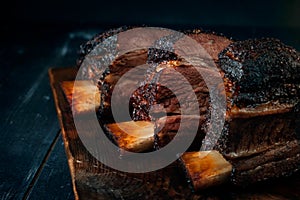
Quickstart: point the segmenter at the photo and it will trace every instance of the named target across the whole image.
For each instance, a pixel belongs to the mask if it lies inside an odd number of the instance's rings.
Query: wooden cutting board
[[[299,173],[289,178],[284,178],[271,182],[257,184],[242,188],[238,188],[230,184],[230,183],[203,191],[193,192],[186,180],[183,171],[176,161],[165,168],[154,172],[139,174],[134,174],[117,171],[106,166],[93,157],[85,148],[77,134],[72,115],[70,104],[66,97],[73,92],[63,91],[61,85],[62,82],[67,81],[70,85],[70,90],[72,90],[72,83],[75,79],[77,72],[76,68],[71,67],[69,68],[53,68],[49,69],[50,84],[52,89],[59,121],[62,131],[65,149],[71,174],[75,199],[148,199],[244,199],[300,199],[300,175]]]

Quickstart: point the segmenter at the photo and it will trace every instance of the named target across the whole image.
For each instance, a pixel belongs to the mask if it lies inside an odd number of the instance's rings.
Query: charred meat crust
[[[219,54],[218,62],[221,69],[224,73],[225,78],[227,78],[233,85],[227,85],[227,90],[230,94],[230,104],[235,105],[239,108],[253,106],[271,101],[277,101],[280,103],[288,103],[298,101],[300,94],[300,57],[296,50],[282,43],[278,39],[268,38],[264,38],[260,39],[252,39],[244,41],[239,41],[231,44]]]
[[[112,36],[127,30],[131,27],[129,27],[125,26],[117,28],[108,30],[102,33],[96,35],[90,40],[80,46],[79,55],[77,61],[77,68],[79,68],[79,75],[78,77],[82,79],[88,79],[93,81],[97,84],[98,79],[102,76],[106,69],[103,67],[99,65],[88,65],[84,67],[81,67],[87,55],[92,52],[92,51],[95,47],[106,39],[107,39]]]
[[[100,33],[96,35],[91,39],[85,43],[80,46],[79,54],[79,58],[77,60],[77,67],[80,67],[86,55],[90,53],[95,47],[109,37],[110,37],[121,32],[125,31],[129,29],[129,27],[125,26],[124,26],[117,28],[108,30],[102,33]],[[83,76],[84,77],[85,77],[84,73]]]
[[[300,148],[297,130],[297,120],[300,111],[296,108],[300,101],[300,57],[296,50],[283,44],[279,40],[270,38],[263,38],[236,42],[231,44],[219,54],[219,66],[222,72],[227,98],[227,111],[225,124],[221,135],[215,148],[227,159],[232,163],[233,167],[232,179],[235,184],[242,185],[246,183],[251,183],[286,175],[298,170],[300,165],[299,152]]]

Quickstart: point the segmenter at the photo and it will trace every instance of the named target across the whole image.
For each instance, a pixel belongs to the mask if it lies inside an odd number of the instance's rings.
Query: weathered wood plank
[[[27,199],[34,199],[53,200],[57,199],[57,200],[61,199],[68,200],[74,199],[74,194],[73,194],[71,178],[64,148],[64,146],[61,133],[55,142],[54,147],[48,159],[45,164],[41,173],[31,191]]]
[[[26,25],[26,29],[22,29],[18,28],[13,30],[2,27],[1,35],[0,58],[0,111],[1,115],[0,122],[0,147],[1,153],[0,157],[1,161],[0,168],[0,199],[22,199],[25,193],[30,186],[54,139],[59,127],[47,74],[47,71],[50,65],[62,66],[66,66],[75,64],[79,45],[88,38],[84,38],[83,32],[75,31],[69,34],[67,29],[61,29],[40,27],[30,28]]]
[[[0,171],[0,199],[22,199],[25,193],[33,182],[42,163],[55,137],[59,127],[47,74],[48,69],[51,65],[62,66],[75,65],[80,44],[88,39],[101,30],[83,31],[76,30],[69,32],[71,30],[45,27],[26,27],[26,29],[11,30],[4,28],[1,33],[0,60],[0,105],[1,109],[0,128],[1,137],[0,142],[1,158]]]
[[[46,69],[37,76],[37,77],[30,86],[25,95],[12,101],[16,101],[12,106],[10,110],[5,109],[2,117],[0,131],[1,133],[0,148],[1,153],[0,158],[2,160],[1,167],[0,179],[2,183],[0,184],[1,198],[8,199],[18,199],[22,198],[24,194],[46,154],[51,144],[55,137],[56,133],[59,128],[56,117],[53,102],[51,102],[51,91],[48,82]],[[29,80],[23,80],[25,81],[32,82]],[[5,98],[11,98],[9,96]]]

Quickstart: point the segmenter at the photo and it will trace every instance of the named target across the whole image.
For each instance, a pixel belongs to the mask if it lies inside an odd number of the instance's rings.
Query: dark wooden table
[[[47,72],[50,67],[58,67],[75,66],[79,45],[97,33],[105,29],[104,27],[66,28],[62,26],[52,26],[50,27],[32,27],[25,30],[12,30],[6,29],[1,32],[0,61],[0,104],[1,108],[0,129],[0,199],[4,200],[11,199],[74,199],[68,165],[55,109]],[[223,33],[236,39],[244,39],[256,37],[276,37],[300,51],[300,29],[294,29],[239,27],[203,27],[208,29]]]

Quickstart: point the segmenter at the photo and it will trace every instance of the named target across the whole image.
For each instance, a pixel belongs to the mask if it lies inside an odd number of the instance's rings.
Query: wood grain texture
[[[27,23],[26,28],[16,30],[4,28],[1,33],[0,60],[0,111],[1,115],[0,120],[0,148],[1,152],[0,156],[1,160],[0,169],[0,200],[20,199],[25,198],[24,194],[34,186],[38,173],[43,171],[42,165],[45,160],[45,156],[49,153],[51,144],[57,135],[59,129],[60,129],[47,73],[50,66],[69,66],[75,64],[77,56],[77,51],[81,43],[88,39],[78,30],[73,30],[69,29],[64,26],[60,28],[54,28],[38,26],[29,27]],[[92,34],[102,30],[97,30],[87,34]],[[61,183],[59,175],[56,181]],[[61,169],[66,168],[62,166]]]
[[[69,172],[69,168],[67,163],[67,159],[65,153],[64,146],[61,133],[59,133],[59,137],[55,141],[53,148],[44,166],[43,170],[39,176],[29,195],[28,196],[28,200],[40,199],[47,200],[58,200],[62,199],[66,200],[70,200],[74,199],[74,194],[73,196],[71,177]]]
[[[1,108],[0,131],[1,135],[0,144],[0,157],[1,161],[0,172],[0,199],[21,199],[24,195],[31,184],[53,141],[59,128],[53,102],[51,96],[51,90],[49,86],[49,81],[47,77],[47,70],[36,70],[28,66],[28,70],[33,72],[30,76],[27,74],[23,76],[23,87],[17,87],[17,83],[4,85],[4,89],[5,95],[0,98],[4,101],[10,101],[10,104]],[[20,69],[13,69],[14,73],[20,73]],[[10,82],[16,82],[16,76]],[[5,91],[10,89],[11,91],[6,93]],[[12,95],[9,93],[16,93]]]
[[[165,168],[154,172],[139,174],[133,174],[117,171],[106,166],[95,159],[85,148],[79,138],[75,128],[69,103],[66,99],[60,86],[61,81],[72,81],[76,74],[76,70],[72,68],[67,68],[63,69],[51,69],[49,72],[50,80],[55,100],[58,116],[62,130],[63,138],[72,180],[75,199],[170,199],[300,199],[300,193],[299,189],[300,179],[300,175],[297,174],[292,177],[279,179],[266,183],[248,186],[244,188],[237,188],[233,185],[227,184],[200,192],[193,192],[187,182],[182,169],[176,162]],[[87,127],[89,123],[87,120]]]

